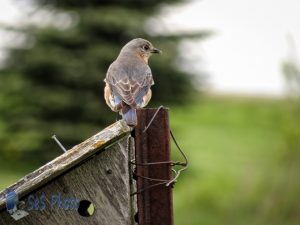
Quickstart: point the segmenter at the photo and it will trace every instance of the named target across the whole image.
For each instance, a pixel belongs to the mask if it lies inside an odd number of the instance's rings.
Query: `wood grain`
[[[92,225],[96,224],[107,225],[128,225],[133,224],[132,219],[134,200],[130,196],[130,192],[132,188],[130,185],[130,174],[128,161],[132,155],[134,145],[131,137],[127,135],[104,151],[95,154],[94,156],[72,168],[36,190],[32,191],[31,195],[38,197],[44,194],[46,197],[46,207],[43,211],[33,210],[29,211],[29,215],[18,221],[13,220],[5,210],[0,213],[0,224],[23,225],[36,224],[59,225],[63,224],[68,225],[81,224]],[[51,196],[57,193],[61,194],[62,198],[66,198],[75,197],[81,200],[87,200],[93,203],[95,208],[94,214],[89,217],[83,217],[75,210],[66,210],[55,207],[51,208]],[[28,209],[28,194],[21,199],[25,202]],[[85,142],[89,147],[92,141]],[[100,140],[99,137],[94,139]],[[116,126],[120,128],[120,124]]]
[[[74,147],[65,153],[33,172],[29,174],[21,179],[16,183],[9,187],[11,189],[15,191],[19,196],[21,198],[29,193],[34,190],[40,187],[81,162],[85,160],[96,153],[102,151],[110,145],[126,135],[130,133],[131,129],[132,128],[128,127],[124,121],[118,121],[80,144]],[[0,193],[0,210],[5,208],[5,193],[4,191]]]

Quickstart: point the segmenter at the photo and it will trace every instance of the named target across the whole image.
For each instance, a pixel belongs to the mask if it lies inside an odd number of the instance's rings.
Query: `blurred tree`
[[[50,138],[53,133],[57,134],[66,146],[70,147],[86,138],[101,128],[105,124],[114,122],[115,116],[104,103],[102,95],[104,85],[103,81],[108,66],[116,57],[121,47],[128,41],[136,37],[142,37],[150,40],[166,53],[161,56],[153,57],[150,62],[156,84],[153,89],[154,94],[152,103],[182,103],[187,100],[194,89],[195,76],[180,69],[176,64],[179,54],[178,43],[185,38],[201,38],[207,36],[208,32],[199,32],[176,35],[160,34],[153,35],[151,26],[145,24],[150,17],[158,14],[162,3],[172,4],[181,2],[184,0],[143,0],[125,0],[102,1],[94,0],[33,0],[32,4],[36,6],[34,15],[38,15],[38,23],[29,23],[21,29],[13,30],[23,36],[23,45],[9,49],[9,54],[4,67],[0,72],[0,153],[4,158],[17,157],[28,158],[37,157],[45,161],[60,153],[58,148]]]

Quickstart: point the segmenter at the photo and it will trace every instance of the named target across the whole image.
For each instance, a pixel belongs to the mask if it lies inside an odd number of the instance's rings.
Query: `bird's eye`
[[[148,51],[150,47],[149,46],[149,45],[145,45],[144,44],[143,49],[147,51],[147,49]]]

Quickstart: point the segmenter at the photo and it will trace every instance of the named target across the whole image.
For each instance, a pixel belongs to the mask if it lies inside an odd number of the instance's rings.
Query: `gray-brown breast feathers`
[[[111,64],[107,72],[106,81],[110,86],[114,95],[123,100],[127,104],[133,106],[140,105],[143,97],[146,95],[152,85],[154,84],[150,67],[146,64],[138,60],[133,60],[129,61],[126,59],[119,58]]]

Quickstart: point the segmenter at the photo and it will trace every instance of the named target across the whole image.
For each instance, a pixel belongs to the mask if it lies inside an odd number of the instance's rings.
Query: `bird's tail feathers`
[[[124,119],[128,126],[136,126],[137,124],[137,120],[136,109],[134,108],[130,108],[126,113],[125,111],[122,115],[123,120]]]

